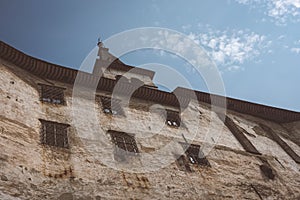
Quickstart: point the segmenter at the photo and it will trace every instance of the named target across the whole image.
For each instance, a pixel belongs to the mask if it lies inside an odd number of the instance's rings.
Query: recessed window
[[[176,160],[177,167],[182,171],[193,172],[193,171],[190,166],[188,161],[186,159],[184,155],[180,155],[182,156],[179,156]]]
[[[120,104],[120,100],[114,99],[112,99],[109,97],[100,96],[100,99],[103,111],[105,114],[120,115],[124,115],[123,109],[121,108]]]
[[[200,145],[190,144],[188,148],[187,148],[185,152],[188,159],[191,164],[197,164],[203,166],[209,166],[210,168],[210,164],[206,157],[204,155],[200,148]]]
[[[117,147],[127,152],[139,153],[138,149],[134,136],[130,134],[122,132],[115,131],[111,131],[110,129],[109,134],[111,135],[112,141],[115,145]]]
[[[166,123],[168,126],[175,127],[179,127],[180,125],[180,119],[179,112],[175,111],[167,110],[167,114]]]
[[[42,120],[40,120],[42,126],[41,129],[41,143],[44,144],[52,146],[60,147],[64,148],[68,148],[68,132],[67,130],[69,126],[68,124],[64,124],[50,121]]]
[[[273,170],[269,164],[265,163],[264,162],[261,166],[260,164],[260,169],[265,176],[269,179],[273,179],[272,180],[275,178],[275,174],[274,174]]]
[[[64,88],[53,86],[41,84],[39,84],[40,88],[40,99],[43,103],[44,102],[55,104],[65,104],[64,97]]]

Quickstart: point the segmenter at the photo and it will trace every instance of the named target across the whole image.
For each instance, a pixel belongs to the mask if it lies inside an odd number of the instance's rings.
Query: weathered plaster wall
[[[174,199],[295,199],[300,198],[300,183],[299,166],[272,140],[254,129],[260,122],[271,127],[299,154],[300,147],[289,139],[289,130],[299,134],[299,122],[281,126],[277,124],[237,113],[229,112],[229,117],[233,118],[237,124],[248,132],[247,137],[262,154],[261,156],[247,153],[215,113],[211,112],[208,105],[191,102],[189,106],[182,114],[183,126],[177,129],[166,126],[164,120],[163,110],[156,108],[162,106],[150,106],[150,113],[146,107],[124,107],[125,116],[108,116],[103,113],[99,104],[84,98],[78,98],[72,102],[72,87],[61,83],[41,79],[33,76],[8,63],[2,61],[0,67],[0,101],[1,105],[0,116],[0,199]],[[174,158],[173,153],[179,150],[177,146],[172,146],[170,151],[157,153],[158,159],[151,162],[145,169],[157,166],[166,159],[174,159],[171,164],[155,172],[133,173],[112,169],[104,164],[114,161],[113,146],[107,133],[109,129],[124,131],[135,134],[138,147],[142,153],[150,153],[163,147],[170,141],[183,141],[182,134],[194,143],[203,145],[203,141],[216,144],[207,157],[211,165],[211,168],[191,165],[193,172],[181,171]],[[70,149],[63,149],[40,144],[40,123],[38,119],[42,119],[70,124],[69,133]],[[66,106],[46,104],[39,102],[38,83],[53,84],[66,88]],[[274,171],[276,176],[274,180],[270,180],[263,175],[259,168],[263,160],[267,160]],[[135,157],[130,160],[133,167],[138,167],[145,157]],[[119,166],[126,167],[126,163]]]
[[[142,75],[134,73],[135,69],[132,70],[128,72],[122,72],[111,69],[104,71],[103,73],[104,77],[112,79],[115,79],[116,77],[116,75],[122,75],[128,79],[135,78],[140,80],[146,84],[144,85],[154,86],[154,84],[150,77],[145,75]]]

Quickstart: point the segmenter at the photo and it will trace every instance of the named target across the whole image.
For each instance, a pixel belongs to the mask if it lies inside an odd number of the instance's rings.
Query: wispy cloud
[[[199,34],[191,33],[189,35],[190,38],[205,48],[212,59],[217,64],[219,68],[224,68],[229,71],[235,71],[243,68],[239,67],[246,62],[251,60],[257,57],[261,54],[267,52],[267,48],[271,43],[271,41],[267,41],[266,36],[255,33],[248,30],[227,30],[223,31],[217,30],[213,30],[212,28],[208,28],[209,30]]]
[[[271,21],[275,22],[278,25],[286,25],[288,21],[295,22],[299,22],[300,20],[300,0],[234,0],[237,2],[241,4],[248,5],[252,7],[256,7],[258,6],[264,9],[266,9],[265,10],[264,14],[271,18]]]
[[[291,52],[296,54],[300,54],[300,40],[297,40],[292,43],[294,44],[290,46],[294,46],[290,48],[290,50]]]
[[[300,54],[300,48],[291,48],[291,52],[298,54]]]
[[[232,71],[230,72],[235,71],[244,70],[244,68],[240,66],[234,65],[233,66],[229,66],[227,69],[227,71]]]
[[[296,45],[300,45],[300,39],[296,41],[293,43]]]
[[[188,25],[182,25],[182,27],[181,27],[184,32],[185,32],[191,29],[192,25],[190,24],[186,24]]]

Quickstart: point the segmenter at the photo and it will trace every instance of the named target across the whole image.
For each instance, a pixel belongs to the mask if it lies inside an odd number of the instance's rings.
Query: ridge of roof
[[[130,72],[142,75],[149,76],[151,79],[152,80],[155,74],[155,72],[150,70],[140,68],[128,65],[124,63],[119,59],[118,58],[112,62],[108,67],[107,69],[112,69],[127,72],[131,70],[132,69],[136,69],[133,71]]]
[[[142,86],[133,93],[133,97],[176,107],[182,105],[187,106],[189,101],[188,97],[190,97],[189,93],[194,92],[198,101],[211,104],[212,100],[216,106],[226,103],[227,109],[272,121],[283,123],[300,120],[300,112],[293,111],[259,104],[222,96],[184,88],[178,87],[171,93]],[[28,55],[1,41],[0,42],[0,57],[33,74],[34,75],[52,80],[54,80],[69,84],[74,84],[78,73],[82,74],[81,78],[87,84],[97,84],[97,90],[112,92],[117,82],[118,81],[102,77],[96,76],[92,74],[74,69],[54,64]],[[124,83],[122,86],[124,92],[133,90],[132,85],[128,83]],[[124,64],[120,68],[129,70],[135,68]],[[147,74],[152,72],[154,76],[154,71],[145,70],[140,68],[142,73],[144,72]]]
[[[23,52],[0,40],[0,54],[1,58],[3,56],[8,56],[6,55],[5,55],[5,51],[10,51],[11,54],[18,54],[18,56],[23,57],[27,57],[31,59],[40,64],[57,67],[60,68],[65,68],[69,70],[75,71],[79,71],[79,70],[64,66],[56,64],[37,58],[24,53]],[[113,69],[121,71],[126,72],[130,71],[131,69],[135,69],[132,73],[148,76],[149,76],[152,80],[156,72],[146,69],[144,69],[128,65],[124,63],[118,58],[117,58],[106,68],[109,69]]]

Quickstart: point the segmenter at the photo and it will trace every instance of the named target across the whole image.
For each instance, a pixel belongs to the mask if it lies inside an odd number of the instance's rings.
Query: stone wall
[[[135,68],[130,71],[132,72],[121,72],[116,70],[110,69],[106,69],[105,72],[103,68],[102,72],[104,76],[105,77],[111,79],[116,79],[117,74],[118,75],[122,75],[128,79],[129,80],[133,78],[140,80],[146,85],[149,86],[155,86],[151,78],[151,77],[144,75],[136,74],[135,72]]]
[[[238,141],[215,113],[211,112],[209,105],[192,101],[182,114],[182,127],[174,128],[165,125],[164,110],[162,106],[150,104],[150,102],[133,99],[130,106],[123,105],[125,116],[113,116],[104,114],[99,103],[88,99],[79,97],[72,101],[72,86],[36,77],[5,61],[1,60],[0,71],[0,101],[1,105],[0,120],[0,193],[0,199],[182,199],[300,199],[300,193],[300,166],[271,138],[259,127],[261,123],[271,128],[300,156],[299,137],[299,122],[280,124],[231,111],[227,113],[239,127],[243,129],[246,136],[262,155],[247,153]],[[207,157],[211,167],[195,165],[187,162],[192,171],[183,170],[174,156],[184,152],[178,142],[184,142],[183,136],[194,144],[202,145],[213,144],[213,148],[209,150]],[[68,132],[70,147],[67,149],[42,145],[40,141],[40,131],[41,125],[39,119],[54,121],[70,125]],[[127,163],[118,163],[115,159],[114,148],[107,130],[123,131],[134,134],[141,155],[130,158]],[[65,88],[66,105],[57,105],[42,103],[39,99],[38,83],[60,86]],[[266,162],[276,177],[272,181],[259,167]],[[97,94],[107,95],[98,91]],[[136,169],[140,173],[133,173]],[[168,148],[161,151],[169,144]],[[177,108],[167,107],[173,110]],[[144,171],[139,170],[143,167]]]

